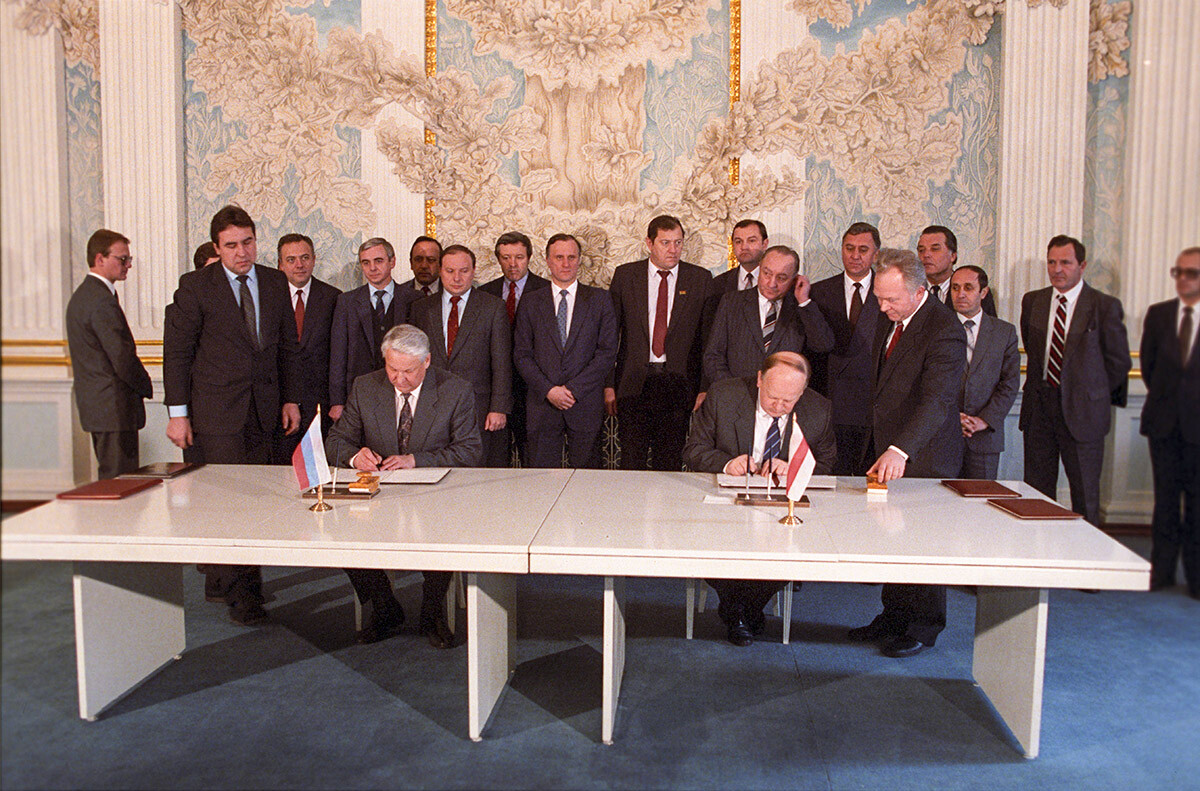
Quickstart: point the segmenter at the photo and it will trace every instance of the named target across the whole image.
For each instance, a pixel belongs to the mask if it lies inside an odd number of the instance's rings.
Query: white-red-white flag
[[[801,499],[809,483],[815,468],[815,459],[794,414],[792,414],[792,430],[789,442],[789,460],[786,483],[786,490],[789,500],[797,502]]]

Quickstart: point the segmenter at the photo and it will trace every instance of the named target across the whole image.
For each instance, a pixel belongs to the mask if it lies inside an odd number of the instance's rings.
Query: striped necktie
[[[763,336],[764,350],[769,351],[774,334],[777,317],[777,312],[776,301],[771,301],[763,326]]]
[[[781,449],[781,433],[779,427],[779,418],[774,418],[771,422],[766,435],[762,460],[766,463],[778,457]]]
[[[1059,303],[1055,316],[1046,373],[1046,380],[1051,386],[1056,388],[1060,386],[1065,340],[1067,307],[1067,298],[1063,295],[1058,295]]]

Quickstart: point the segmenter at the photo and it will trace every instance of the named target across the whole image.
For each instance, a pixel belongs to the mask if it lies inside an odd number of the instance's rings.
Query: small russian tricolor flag
[[[789,443],[789,461],[786,490],[788,499],[794,502],[799,502],[809,483],[815,468],[815,459],[793,413],[792,418],[792,431]]]
[[[331,482],[332,477],[323,446],[321,427],[321,416],[319,410],[293,453],[292,462],[301,491],[306,491],[316,486]]]

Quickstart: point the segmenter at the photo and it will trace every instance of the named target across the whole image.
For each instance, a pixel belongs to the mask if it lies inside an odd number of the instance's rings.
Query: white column
[[[374,129],[362,129],[361,134],[361,180],[368,188],[377,219],[376,225],[369,235],[383,236],[394,244],[402,261],[397,277],[402,280],[407,279],[407,249],[413,238],[425,232],[425,195],[408,191],[393,171],[394,166],[378,149]],[[425,46],[425,2],[397,3],[393,0],[362,0],[361,6],[362,34],[379,33],[392,44],[395,52],[414,54],[423,62]],[[391,118],[421,135],[424,128],[420,121],[396,105],[389,105],[376,118],[377,124]]]
[[[99,0],[100,83],[105,215],[106,226],[130,237],[134,266],[123,288],[122,303],[134,337],[140,340],[161,339],[165,304],[169,302],[181,273],[191,266],[185,239],[184,164],[181,14],[177,3],[131,3],[124,0]]]
[[[996,282],[1005,319],[1015,320],[1019,314],[1020,296],[1026,291],[1048,285],[1044,267],[1046,244],[1053,235],[1064,233],[1079,237],[1082,228],[1085,158],[1089,8],[1087,2],[1072,2],[1060,9],[1046,3],[1030,9],[1026,2],[1008,2],[1002,20],[1002,82],[1000,175],[998,209]]]
[[[1200,140],[1200,47],[1200,4],[1160,0],[1140,0],[1136,3],[1130,60],[1131,79],[1125,162],[1125,209],[1122,249],[1121,293],[1132,338],[1139,337],[1147,306],[1176,295],[1167,271],[1181,250],[1200,243]]]
[[[782,51],[793,49],[809,36],[807,19],[788,7],[786,0],[741,0],[741,45],[740,72],[742,85],[748,85],[754,78],[762,64],[772,60]],[[805,232],[805,203],[801,200],[785,208],[752,214],[748,219],[759,219],[765,224],[772,244],[785,244],[796,250],[803,259]],[[767,168],[778,176],[786,166],[802,181],[806,176],[805,156],[787,150],[772,154],[749,154],[741,158],[741,167]],[[732,227],[725,229],[727,234],[732,231]],[[737,217],[735,222],[745,218]]]
[[[4,340],[61,340],[64,336],[64,312],[72,280],[85,274],[84,251],[69,251],[69,238],[63,48],[56,29],[34,36],[15,26],[22,6],[11,3],[0,3],[0,94],[3,98],[3,121],[0,125],[0,298]]]

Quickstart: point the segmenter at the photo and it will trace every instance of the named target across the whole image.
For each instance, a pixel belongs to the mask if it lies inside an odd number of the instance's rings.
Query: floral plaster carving
[[[1090,13],[1089,57],[1089,82],[1096,83],[1110,76],[1122,77],[1129,73],[1128,63],[1123,55],[1129,48],[1128,28],[1133,4],[1128,0],[1110,3],[1105,0],[1091,0]]]
[[[74,66],[82,62],[88,64],[97,75],[99,71],[98,0],[6,0],[6,2],[21,4],[22,10],[17,21],[18,28],[35,35],[43,34],[52,28],[58,30],[61,36],[68,65]]]

